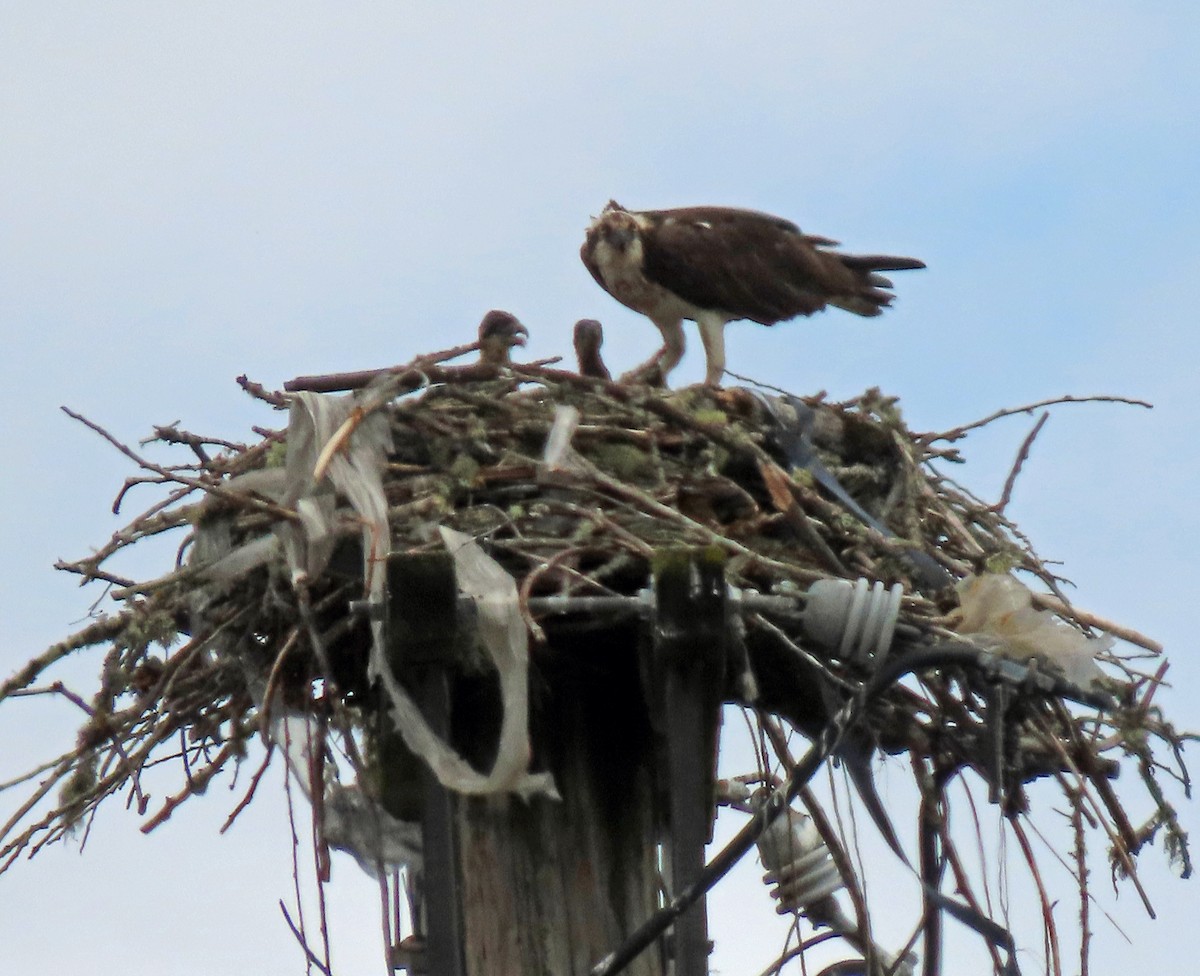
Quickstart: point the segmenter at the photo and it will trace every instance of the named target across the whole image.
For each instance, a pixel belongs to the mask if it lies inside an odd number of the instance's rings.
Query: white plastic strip
[[[288,484],[284,503],[307,511],[302,525],[286,524],[280,530],[293,580],[318,574],[324,567],[330,553],[337,495],[352,506],[362,527],[365,583],[371,603],[382,606],[386,599],[386,575],[383,569],[391,543],[382,475],[391,438],[386,415],[378,407],[392,396],[389,389],[367,389],[364,396],[337,397],[310,393],[294,394],[288,433]],[[550,774],[528,774],[528,750],[527,635],[518,610],[515,583],[468,538],[442,530],[456,562],[460,586],[479,603],[484,643],[500,674],[504,711],[499,752],[492,771],[481,775],[431,729],[419,709],[387,665],[383,619],[371,619],[372,646],[368,673],[379,679],[392,707],[392,717],[407,746],[425,761],[443,786],[461,793],[475,795],[505,791],[558,797]],[[334,452],[326,449],[335,434],[344,441]],[[324,465],[320,482],[312,476],[319,457]],[[494,573],[504,576],[509,588],[504,592]],[[356,411],[361,419],[355,425],[347,422]],[[312,502],[301,507],[301,498]]]

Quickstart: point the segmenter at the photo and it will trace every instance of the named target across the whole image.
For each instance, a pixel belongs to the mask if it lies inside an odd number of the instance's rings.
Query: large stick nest
[[[606,625],[574,615],[537,618],[527,602],[537,596],[634,595],[649,585],[655,553],[665,547],[708,546],[721,550],[730,585],[764,594],[798,594],[819,578],[860,576],[906,587],[901,620],[905,633],[959,639],[956,581],[983,573],[1019,572],[1040,591],[1034,603],[1083,636],[1094,634],[1098,619],[1070,607],[1053,575],[999,506],[984,504],[942,473],[960,459],[952,444],[977,424],[935,434],[908,431],[894,400],[874,391],[842,404],[806,399],[818,460],[889,533],[867,524],[791,462],[777,409],[747,389],[666,391],[611,383],[539,366],[442,366],[435,355],[390,372],[386,396],[372,400],[386,415],[393,441],[384,475],[393,553],[437,550],[439,524],[470,534],[517,580],[533,640],[533,659],[573,628]],[[0,686],[0,699],[40,694],[65,696],[86,713],[75,749],[27,777],[44,776],[31,797],[0,830],[0,867],[63,836],[108,797],[130,788],[152,829],[231,761],[240,762],[250,738],[269,727],[264,700],[321,716],[347,735],[342,745],[359,764],[355,736],[371,726],[375,701],[366,678],[367,626],[347,606],[363,596],[359,521],[346,506],[339,524],[345,547],[319,578],[297,581],[277,556],[226,586],[206,580],[196,533],[221,536],[226,551],[269,536],[279,523],[299,516],[245,476],[284,465],[286,432],[255,428],[259,439],[245,444],[159,427],[154,437],[185,456],[174,463],[157,464],[85,420],[140,465],[113,505],[153,484],[163,495],[90,557],[58,567],[109,587],[121,607],[35,658]],[[1166,667],[1144,667],[1159,651],[1138,634],[1101,621],[1105,629],[1129,640],[1099,654],[1113,707],[1102,713],[1069,708],[1054,696],[1032,696],[1013,711],[1005,803],[1014,817],[1026,802],[1021,785],[1038,776],[1055,776],[1077,817],[1102,827],[1116,871],[1132,875],[1136,853],[1162,831],[1168,854],[1190,872],[1185,836],[1160,786],[1163,773],[1187,783],[1182,741],[1151,701]],[[909,751],[924,790],[963,769],[987,770],[989,733],[987,687],[968,673],[947,670],[896,687],[870,715],[870,739],[890,752]],[[747,614],[744,637],[762,709],[813,735],[828,717],[810,691],[814,674],[831,688],[852,688],[863,680],[861,668],[810,644],[796,621]],[[183,535],[176,565],[151,580],[132,580],[111,569],[125,551],[173,531]],[[98,692],[81,696],[47,675],[56,661],[89,647],[105,648]],[[558,407],[579,410],[569,461],[548,469],[543,456]],[[144,768],[170,758],[179,769],[178,791],[153,805],[139,787]],[[1140,774],[1125,795],[1152,812],[1144,823],[1132,824],[1110,780],[1125,756]],[[288,399],[243,380],[247,392],[278,408]],[[721,693],[734,699],[748,687],[735,681]]]

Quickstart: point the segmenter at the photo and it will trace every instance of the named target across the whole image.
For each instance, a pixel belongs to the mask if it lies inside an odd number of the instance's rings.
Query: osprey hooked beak
[[[608,230],[607,237],[608,242],[617,250],[624,251],[628,249],[635,236],[635,227],[625,224],[617,226],[610,226]]]
[[[495,364],[508,364],[511,347],[525,346],[529,331],[513,314],[500,310],[492,310],[485,315],[479,326],[479,339],[482,361]]]
[[[620,253],[626,252],[638,236],[639,228],[635,217],[615,203],[611,202],[604,209],[599,217],[595,218],[592,226],[595,233],[613,250]]]

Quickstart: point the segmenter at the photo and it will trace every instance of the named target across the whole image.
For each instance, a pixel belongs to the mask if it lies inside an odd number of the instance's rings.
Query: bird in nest
[[[862,316],[877,316],[892,300],[892,282],[879,272],[925,268],[924,262],[913,258],[883,255],[851,255],[832,250],[839,242],[802,232],[793,222],[761,212],[728,207],[702,206],[664,210],[630,211],[612,200],[589,226],[580,252],[584,264],[600,286],[621,303],[649,317],[663,337],[663,346],[650,360],[632,372],[633,378],[666,377],[681,359],[685,348],[683,319],[696,321],[706,353],[706,385],[718,386],[726,365],[724,329],[729,321],[746,319],[768,326],[833,305]]]
[[[511,349],[516,346],[524,346],[529,333],[527,328],[513,315],[506,311],[494,309],[487,312],[479,325],[478,336],[481,363],[504,366],[511,362]]]
[[[580,376],[611,380],[611,374],[602,357],[600,351],[603,341],[603,331],[601,323],[594,319],[581,319],[574,325],[573,340]]]

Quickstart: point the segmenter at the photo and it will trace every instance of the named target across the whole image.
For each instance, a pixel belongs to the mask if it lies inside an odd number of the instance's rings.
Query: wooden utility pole
[[[656,561],[652,617],[600,621],[580,615],[547,629],[548,643],[536,650],[531,676],[531,735],[535,768],[552,772],[562,800],[505,795],[471,798],[451,796],[430,775],[423,778],[427,936],[424,972],[432,976],[584,976],[657,910],[663,899],[693,881],[702,866],[713,815],[712,783],[724,667],[725,585],[721,560],[708,551],[672,550]],[[389,643],[395,671],[417,696],[432,726],[440,726],[463,755],[483,768],[493,759],[498,700],[484,675],[472,672],[474,631],[460,609],[449,555],[393,556],[389,564]],[[672,937],[638,956],[625,971],[633,976],[706,976],[708,948],[703,902],[684,915]]]

